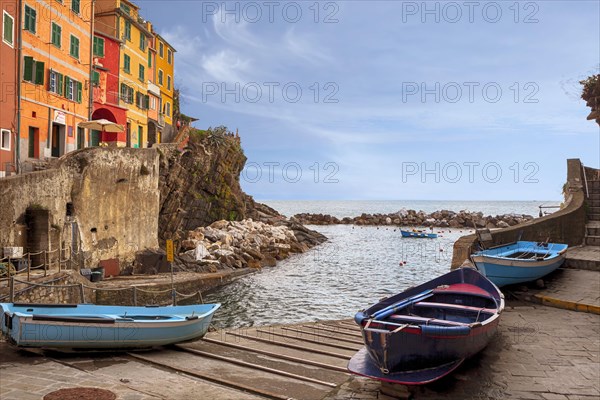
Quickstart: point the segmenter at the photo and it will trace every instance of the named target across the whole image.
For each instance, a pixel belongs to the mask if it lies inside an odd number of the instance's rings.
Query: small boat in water
[[[0,303],[0,324],[3,334],[7,336],[8,340],[17,346],[28,347],[91,349],[144,348],[171,344],[200,339],[207,331],[214,313],[221,304],[210,304],[160,307],[156,306],[137,307],[117,306],[107,306],[87,304],[34,304]]]
[[[494,247],[479,251],[471,255],[471,259],[479,271],[498,286],[502,286],[532,281],[536,280],[552,272],[562,265],[565,259],[568,245],[552,243],[523,241],[518,241],[514,243]]]
[[[497,331],[501,313],[504,308],[504,297],[496,286],[474,269],[459,268],[428,282],[386,299],[355,315],[355,320],[361,329],[365,346],[350,361],[348,367],[350,372],[375,379],[407,385],[427,384],[448,374],[458,367],[464,360],[485,348]]]
[[[437,238],[438,235],[435,233],[429,233],[422,231],[412,230],[414,231],[409,231],[401,230],[401,233],[402,237],[419,238]]]

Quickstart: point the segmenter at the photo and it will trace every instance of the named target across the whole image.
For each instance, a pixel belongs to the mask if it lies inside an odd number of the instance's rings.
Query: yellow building
[[[160,88],[162,105],[160,111],[161,117],[164,118],[165,128],[163,135],[165,141],[173,139],[175,135],[175,131],[173,118],[174,80],[174,68],[175,54],[176,50],[162,37],[154,32],[155,37],[156,57],[155,73],[156,77],[155,83]]]
[[[97,0],[95,11],[95,30],[120,39],[122,43],[120,55],[119,82],[120,106],[127,108],[127,147],[148,147],[148,110],[149,106],[148,83],[151,79],[149,71],[150,43],[152,32],[148,29],[150,25],[140,17],[138,5],[126,0]]]
[[[20,159],[24,161],[54,157],[59,157],[66,153],[85,146],[86,141],[86,131],[79,127],[79,123],[87,121],[91,113],[90,77],[91,71],[90,64],[92,29],[91,25],[93,0],[71,0],[66,2],[55,0],[23,0],[21,4],[22,26],[21,24],[22,44],[20,83],[21,94],[20,105]]]

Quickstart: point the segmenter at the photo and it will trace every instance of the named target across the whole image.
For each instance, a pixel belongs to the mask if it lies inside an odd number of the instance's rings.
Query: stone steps
[[[585,246],[571,247],[568,249],[564,267],[569,268],[587,270],[596,271],[600,271],[600,246],[594,246],[589,245]]]
[[[600,246],[600,236],[586,236],[585,239],[585,243],[586,245],[595,246]]]
[[[600,221],[600,213],[589,213],[588,216],[589,220],[592,221]]]

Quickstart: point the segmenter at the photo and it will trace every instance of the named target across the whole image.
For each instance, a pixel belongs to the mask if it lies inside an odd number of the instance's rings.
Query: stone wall
[[[530,241],[548,241],[556,243],[565,243],[571,246],[582,244],[585,236],[586,213],[584,201],[582,166],[579,159],[568,159],[567,164],[567,181],[564,208],[550,215],[511,227],[492,231],[493,243],[495,245],[513,242],[517,239],[522,231],[521,240]],[[470,255],[475,247],[477,238],[474,234],[461,237],[454,245],[451,269],[459,267]]]
[[[16,283],[15,288],[14,302],[19,303],[33,303],[56,304],[74,304],[82,302],[80,284],[90,283],[75,272],[63,272],[46,278],[34,279],[32,283],[43,284],[52,286],[32,286]],[[88,302],[92,300],[88,293],[84,289],[84,302]],[[3,288],[1,295],[9,295],[8,290]],[[59,287],[61,286],[71,286],[69,287]]]
[[[23,246],[26,252],[33,250],[27,239],[28,235],[36,234],[49,242],[39,244],[42,249],[62,251],[55,253],[56,259],[75,258],[80,267],[94,267],[102,260],[115,258],[124,261],[133,261],[135,251],[147,248],[157,248],[159,200],[158,188],[159,162],[157,149],[90,148],[71,153],[59,159],[54,168],[44,171],[20,175],[0,180],[1,205],[0,210],[0,247]],[[34,230],[30,215],[44,210],[48,212],[47,233],[32,232],[44,228],[38,223]]]

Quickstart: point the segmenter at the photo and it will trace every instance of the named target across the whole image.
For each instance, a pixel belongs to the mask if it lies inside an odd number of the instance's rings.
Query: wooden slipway
[[[328,321],[290,325],[245,328],[218,331],[207,334],[205,338],[195,342],[144,352],[128,353],[133,358],[171,372],[175,372],[202,380],[211,382],[224,389],[223,399],[230,398],[232,389],[252,395],[257,398],[313,400],[320,399],[339,385],[347,380],[349,375],[346,369],[348,361],[362,346],[360,331],[357,325],[349,321]]]

